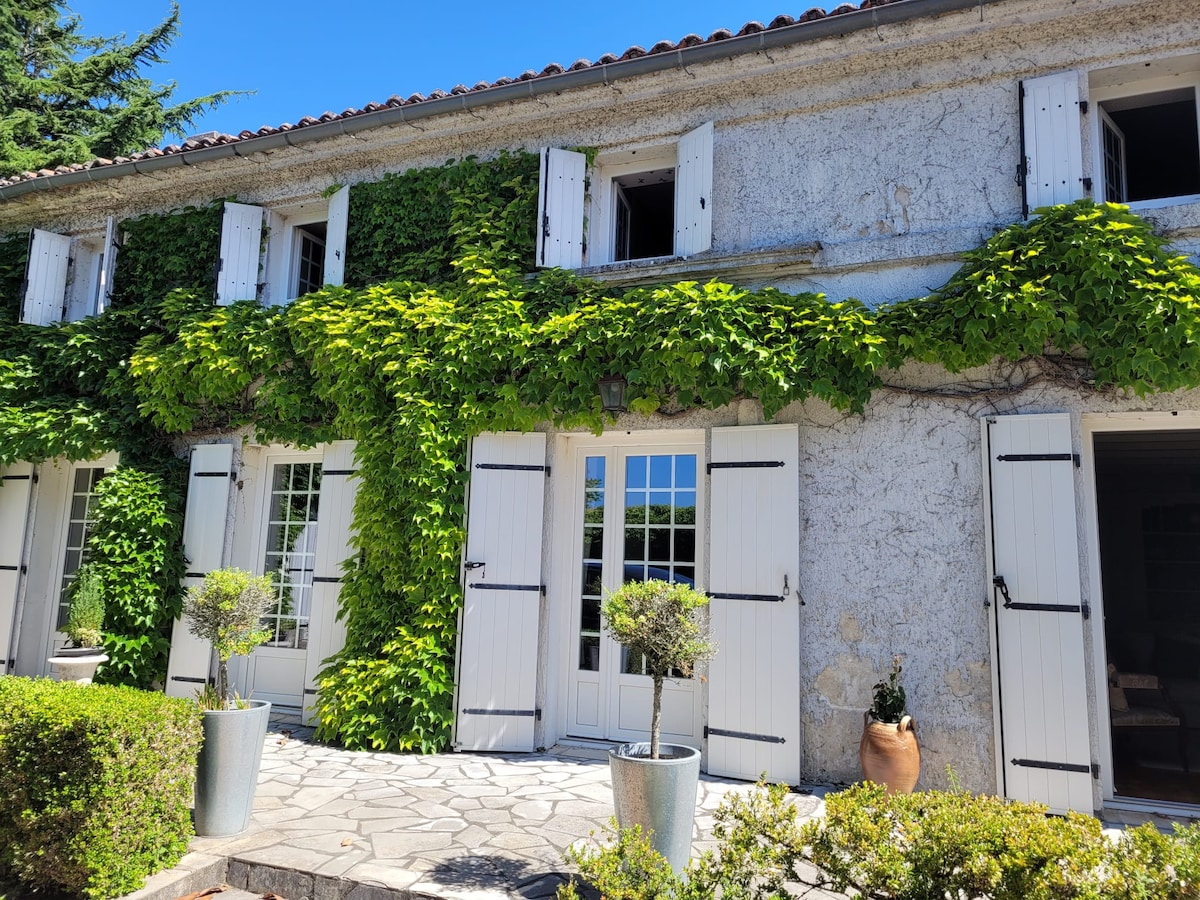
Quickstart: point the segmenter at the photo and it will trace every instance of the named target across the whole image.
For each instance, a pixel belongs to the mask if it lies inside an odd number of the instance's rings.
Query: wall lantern
[[[625,400],[625,395],[627,384],[626,379],[618,374],[599,379],[598,384],[603,410],[607,412],[622,412],[626,411]]]

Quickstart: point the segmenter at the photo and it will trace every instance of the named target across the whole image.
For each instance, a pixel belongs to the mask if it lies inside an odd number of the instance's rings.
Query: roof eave
[[[27,179],[0,188],[0,200],[9,200],[35,191],[49,190],[176,167],[200,165],[208,161],[239,157],[382,127],[590,86],[774,48],[836,37],[862,30],[997,3],[1004,0],[909,0],[889,4],[659,53],[584,68],[373,111],[207,147]]]

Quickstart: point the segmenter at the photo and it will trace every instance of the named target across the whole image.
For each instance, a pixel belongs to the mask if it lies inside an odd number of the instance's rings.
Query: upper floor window
[[[104,231],[72,235],[66,235],[35,228],[31,233],[22,300],[21,322],[29,324],[47,325],[62,321],[75,321],[104,311],[109,304],[119,244],[119,236],[113,217],[108,217]]]
[[[585,155],[581,153],[550,148],[542,152],[537,259],[538,266],[571,268],[669,256],[690,256],[712,247],[712,168],[713,124],[707,123],[681,137],[677,142],[633,150],[601,152],[589,177]]]
[[[260,206],[226,202],[223,217],[220,261],[217,280],[217,303],[226,305],[237,300],[257,299],[270,304],[283,303],[327,285],[339,285],[343,283],[348,205],[348,189],[342,186],[329,197],[290,206],[268,209]],[[267,239],[264,243],[264,224],[267,229]]]
[[[1200,200],[1200,57],[1192,56],[1095,71],[1089,75],[1089,92],[1096,109],[1093,125],[1095,189],[1098,200],[1150,205]]]

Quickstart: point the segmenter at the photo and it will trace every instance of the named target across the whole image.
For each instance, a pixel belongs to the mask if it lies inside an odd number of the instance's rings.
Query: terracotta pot
[[[920,751],[914,730],[915,724],[910,716],[906,716],[898,723],[885,723],[872,720],[869,713],[864,713],[864,727],[859,750],[860,763],[864,779],[885,785],[888,793],[911,793],[919,777],[920,761]]]

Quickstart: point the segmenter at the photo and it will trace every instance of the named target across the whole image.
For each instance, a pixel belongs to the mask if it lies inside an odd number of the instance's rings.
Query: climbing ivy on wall
[[[999,358],[1061,360],[1089,366],[1093,386],[1147,392],[1200,385],[1195,336],[1200,335],[1200,271],[1170,253],[1144,222],[1121,207],[1080,203],[1045,211],[1033,222],[1011,226],[969,255],[963,268],[942,290],[872,310],[853,300],[833,303],[821,296],[690,282],[621,291],[558,271],[529,274],[536,206],[536,158],[522,153],[485,164],[469,160],[351,188],[350,287],[325,289],[277,309],[244,302],[220,309],[179,290],[148,302],[157,316],[115,381],[147,425],[164,435],[253,424],[261,437],[308,444],[336,436],[356,440],[361,483],[355,517],[359,554],[341,589],[348,642],[321,677],[321,734],[354,747],[434,750],[446,746],[452,718],[453,666],[468,438],[483,430],[527,430],[540,424],[601,430],[605,421],[594,385],[599,377],[618,370],[628,377],[631,409],[649,415],[757,397],[768,417],[793,401],[811,397],[852,412],[861,412],[890,372],[912,359],[939,363],[952,373]],[[0,434],[0,458],[11,459],[21,436]],[[423,224],[415,229],[393,207],[406,209]],[[38,362],[28,366],[30,378],[44,377]],[[0,394],[13,377],[0,368]]]

